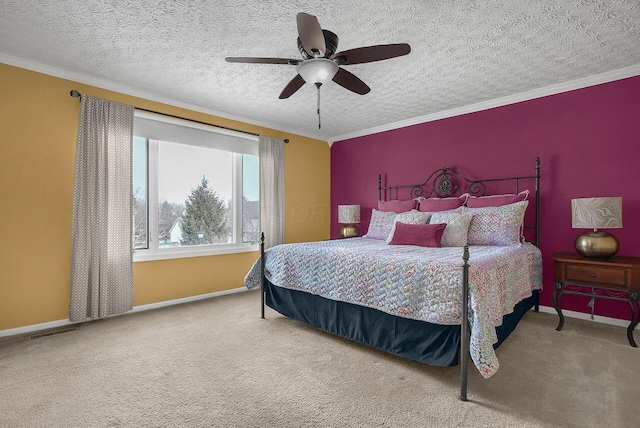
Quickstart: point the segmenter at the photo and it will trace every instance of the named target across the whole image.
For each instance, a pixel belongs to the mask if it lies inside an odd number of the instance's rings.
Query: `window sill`
[[[168,249],[151,252],[148,250],[134,250],[133,258],[133,262],[139,262],[186,258],[219,255],[259,251],[259,244],[231,244],[225,245],[206,246],[186,249],[182,248],[178,249]]]

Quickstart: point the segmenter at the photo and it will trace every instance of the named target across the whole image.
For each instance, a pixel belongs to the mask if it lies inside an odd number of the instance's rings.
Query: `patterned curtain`
[[[77,137],[73,209],[71,275],[70,322],[80,322],[125,312],[131,309],[133,304],[132,272],[132,143],[134,107],[93,97],[82,95]]]
[[[284,243],[285,190],[284,167],[284,140],[262,136],[259,136],[259,145],[260,195],[260,221],[261,229],[265,236],[265,248]]]

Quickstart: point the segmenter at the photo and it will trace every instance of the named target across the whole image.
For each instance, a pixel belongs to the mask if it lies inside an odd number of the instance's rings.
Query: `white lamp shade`
[[[338,64],[332,60],[324,58],[317,58],[315,59],[311,59],[301,62],[297,67],[297,71],[300,75],[307,83],[312,84],[319,83],[323,84],[332,80],[339,68]]]
[[[591,229],[608,228],[622,228],[622,197],[598,197],[596,198],[586,198],[572,199],[572,228],[587,228]]]
[[[360,205],[338,205],[338,223],[345,224],[351,224],[360,222]]]

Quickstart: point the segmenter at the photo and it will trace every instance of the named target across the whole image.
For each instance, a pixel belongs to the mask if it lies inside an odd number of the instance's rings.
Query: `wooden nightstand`
[[[553,294],[553,305],[560,318],[556,331],[561,331],[565,320],[561,310],[562,295],[567,294],[590,296],[592,301],[596,298],[624,301],[628,302],[632,313],[631,322],[627,330],[627,336],[631,346],[637,347],[633,337],[633,332],[640,319],[640,258],[618,256],[606,259],[587,258],[574,253],[553,253],[554,266],[555,286]]]

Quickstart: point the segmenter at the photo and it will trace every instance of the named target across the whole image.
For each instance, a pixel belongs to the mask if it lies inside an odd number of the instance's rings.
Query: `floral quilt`
[[[462,277],[462,247],[429,248],[401,245],[388,245],[382,240],[363,238],[280,245],[269,249],[265,253],[265,273],[268,280],[276,286],[303,291],[330,299],[374,308],[392,315],[446,325],[457,325],[461,323]],[[512,312],[517,303],[542,287],[542,264],[540,250],[528,243],[505,246],[470,246],[469,295],[467,313],[471,328],[470,352],[473,362],[484,377],[491,377],[500,366],[492,345],[497,342],[495,327],[501,325],[503,316]],[[245,278],[245,285],[250,289],[260,287],[260,263],[258,259]]]

